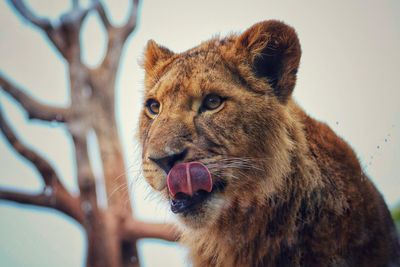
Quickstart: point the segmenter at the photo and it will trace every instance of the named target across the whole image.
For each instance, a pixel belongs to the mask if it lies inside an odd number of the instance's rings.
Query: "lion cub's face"
[[[145,52],[144,67],[146,72],[145,85],[145,100],[141,117],[139,134],[142,147],[143,173],[148,183],[170,201],[172,210],[189,226],[199,228],[214,222],[220,212],[239,199],[245,199],[252,195],[274,192],[280,181],[268,180],[268,174],[279,170],[278,160],[285,161],[287,142],[285,127],[285,105],[295,84],[295,78],[300,56],[300,49],[296,35],[292,28],[275,21],[267,21],[255,25],[240,36],[233,36],[223,39],[214,39],[184,53],[176,54],[150,41]]]

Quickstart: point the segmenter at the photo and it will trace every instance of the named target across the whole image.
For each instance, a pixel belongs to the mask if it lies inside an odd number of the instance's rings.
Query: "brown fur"
[[[255,25],[240,35],[233,35],[226,38],[215,38],[181,54],[176,54],[152,41],[148,43],[143,64],[146,72],[145,83],[145,99],[153,98],[161,103],[161,112],[156,116],[151,116],[144,108],[141,118],[139,135],[143,148],[143,168],[146,179],[154,189],[160,191],[166,199],[170,199],[166,187],[166,174],[148,158],[161,157],[189,149],[184,161],[200,161],[210,168],[214,184],[224,184],[224,189],[215,193],[193,213],[179,215],[185,230],[181,241],[190,248],[191,261],[197,266],[399,266],[399,245],[393,223],[383,199],[364,173],[353,150],[326,125],[311,118],[290,98],[295,83],[301,52],[296,33],[291,27],[276,21],[265,21]],[[201,102],[208,93],[214,93],[227,98],[222,107],[214,111],[198,112]]]

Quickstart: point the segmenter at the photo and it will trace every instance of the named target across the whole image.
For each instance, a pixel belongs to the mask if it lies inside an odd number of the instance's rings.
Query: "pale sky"
[[[307,1],[308,5],[298,1],[221,1],[155,0],[143,2],[138,28],[126,45],[117,82],[118,120],[131,181],[138,180],[131,188],[136,215],[141,219],[155,221],[168,221],[172,219],[168,206],[160,202],[151,192],[139,176],[134,136],[143,86],[143,72],[137,63],[149,38],[177,52],[186,50],[215,35],[242,31],[259,21],[267,19],[280,19],[297,29],[303,52],[294,97],[310,115],[327,123],[354,148],[366,171],[383,195],[390,207],[400,202],[400,74],[400,2],[396,0],[375,1],[371,0],[347,1]],[[84,266],[85,244],[83,232],[77,224],[59,213],[39,208],[28,207],[0,201],[0,266],[11,267]],[[25,88],[34,96],[48,103],[56,105],[67,105],[69,100],[65,64],[46,40],[44,35],[22,21],[4,1],[0,1],[0,71]],[[12,124],[23,140],[39,151],[53,164],[67,186],[72,191],[76,190],[71,142],[60,125],[56,124],[51,125],[27,121],[16,102],[0,91],[0,102]],[[0,187],[17,188],[33,192],[41,189],[41,184],[36,173],[8,147],[1,136],[0,141]],[[171,243],[152,240],[139,241],[139,251],[144,266],[188,266],[185,249]],[[97,65],[105,48],[104,32],[97,22],[97,16],[91,15],[86,21],[82,37],[85,61],[90,65]],[[26,0],[37,13],[55,18],[70,5],[68,1]],[[110,1],[108,6],[114,21],[121,23],[128,6],[127,1]],[[96,154],[92,151],[93,164],[96,168]]]

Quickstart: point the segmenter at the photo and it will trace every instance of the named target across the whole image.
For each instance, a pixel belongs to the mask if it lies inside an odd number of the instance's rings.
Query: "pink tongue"
[[[207,167],[201,163],[197,162],[190,162],[186,163],[180,163],[174,166],[170,171],[167,177],[167,183],[169,191],[174,198],[177,193],[183,193],[192,196],[196,192],[200,190],[211,192],[212,188],[212,182],[211,175]]]

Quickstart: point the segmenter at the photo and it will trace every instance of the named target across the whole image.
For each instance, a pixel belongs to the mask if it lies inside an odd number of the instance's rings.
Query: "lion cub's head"
[[[290,151],[293,145],[290,140],[290,113],[288,109],[291,94],[294,87],[301,53],[298,39],[294,30],[290,27],[278,21],[264,21],[253,26],[240,35],[234,35],[223,39],[215,38],[183,53],[177,54],[157,44],[153,41],[149,41],[144,55],[145,83],[145,98],[140,123],[140,135],[144,175],[149,184],[169,200],[173,212],[179,214],[181,219],[190,227],[199,228],[213,223],[221,212],[237,201],[242,205],[274,193],[284,186],[281,178],[289,172]]]

